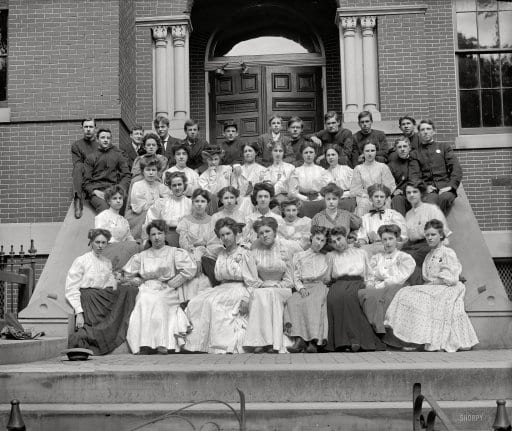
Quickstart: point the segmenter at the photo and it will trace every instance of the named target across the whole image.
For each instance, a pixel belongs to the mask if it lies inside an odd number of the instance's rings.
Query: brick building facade
[[[0,0],[0,9],[8,14],[6,31],[8,35],[6,100],[0,102],[0,223],[62,222],[71,201],[71,174],[70,143],[81,136],[80,120],[91,116],[113,130],[113,142],[128,140],[128,129],[137,123],[149,130],[159,102],[166,105],[176,131],[183,122],[183,114],[199,120],[203,134],[212,141],[214,132],[210,82],[215,62],[210,60],[213,44],[221,29],[232,28],[231,38],[243,40],[243,27],[236,17],[250,21],[252,10],[277,10],[276,2],[249,0],[242,8],[239,1],[173,0],[87,0],[80,2],[60,0]],[[432,118],[436,124],[438,140],[455,144],[464,170],[464,186],[482,231],[512,233],[512,189],[510,185],[510,169],[512,158],[512,125],[463,129],[461,123],[457,54],[457,2],[448,0],[417,1],[379,0],[333,1],[303,0],[278,3],[293,12],[289,19],[312,23],[299,31],[313,33],[320,46],[323,90],[318,112],[321,116],[325,110],[345,111],[344,81],[346,77],[343,60],[344,18],[374,16],[373,36],[376,43],[379,121],[373,127],[387,131],[390,141],[398,133],[397,118],[407,112],[417,118]],[[165,65],[171,80],[163,103],[156,84],[155,26],[165,27]],[[176,106],[180,82],[188,83],[184,107]],[[178,48],[185,51],[184,79],[176,68]],[[265,33],[263,20],[254,20],[250,29],[252,34]],[[483,2],[498,5],[495,11],[508,10],[510,2]],[[184,26],[186,33],[182,38],[172,33],[175,25]],[[511,45],[495,50],[509,56]],[[274,35],[276,28],[268,27],[268,33]],[[290,22],[286,31],[295,29]]]

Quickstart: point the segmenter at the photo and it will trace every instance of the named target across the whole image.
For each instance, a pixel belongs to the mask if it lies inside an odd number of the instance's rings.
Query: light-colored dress
[[[185,191],[185,195],[190,198],[195,190],[200,187],[199,182],[199,174],[194,170],[188,167],[182,169],[175,165],[165,171],[170,173],[177,172],[183,172],[187,179],[187,187]]]
[[[266,169],[265,167],[257,163],[250,164],[241,165],[241,176],[232,176],[231,185],[240,191],[240,195],[238,201],[238,207],[242,214],[245,216],[254,211],[254,207],[252,204],[250,195],[252,192],[254,185],[264,180]]]
[[[353,170],[349,166],[343,165],[338,165],[333,168],[329,166],[328,170],[333,178],[334,183],[343,190],[343,194],[342,198],[346,198],[350,197],[350,188],[352,180],[353,174]]]
[[[425,238],[424,232],[425,224],[432,219],[437,219],[443,223],[445,236],[448,237],[451,233],[445,217],[443,213],[437,205],[421,202],[416,208],[412,208],[407,212],[405,217],[407,234],[410,241],[417,241]]]
[[[384,252],[384,250],[378,232],[379,226],[392,224],[397,225],[401,230],[400,242],[404,242],[408,239],[405,219],[401,214],[394,210],[386,208],[383,213],[366,213],[361,218],[361,226],[357,232],[357,241],[361,240],[367,243],[361,247],[368,252],[370,257],[377,253]]]
[[[278,233],[281,238],[288,240],[297,242],[304,251],[310,246],[311,226],[311,219],[307,217],[297,217],[295,221],[289,222],[285,219],[283,219],[283,223],[278,226]]]
[[[295,168],[295,176],[292,178],[297,181],[298,187],[298,198],[304,201],[308,200],[312,200],[314,201],[323,199],[319,192],[325,186],[329,183],[334,181],[334,180],[330,172],[318,165],[302,165],[302,166]]]
[[[95,217],[95,228],[99,228],[108,230],[112,236],[107,246],[103,252],[103,256],[112,261],[113,271],[120,270],[134,254],[140,251],[139,245],[135,241],[131,233],[129,223],[125,218],[109,208],[103,211]]]
[[[278,227],[284,223],[283,217],[270,210],[264,215],[258,210],[256,208],[253,212],[246,216],[245,221],[246,225],[243,230],[242,235],[242,243],[249,247],[252,243],[256,241],[257,235],[253,228],[254,223],[259,219],[263,217],[270,217],[275,219],[278,223]]]
[[[283,162],[277,164],[273,164],[266,169],[262,180],[271,182],[274,186],[275,195],[285,195],[296,196],[298,191],[297,182],[295,175],[295,166],[289,163]]]
[[[246,223],[245,219],[245,215],[238,209],[235,208],[232,212],[229,212],[224,209],[218,212],[213,214],[211,217],[212,226],[215,227],[216,222],[221,219],[224,218],[231,218],[237,222],[237,223],[241,223],[245,224]]]
[[[470,348],[478,343],[478,339],[471,323],[464,309],[465,286],[458,280],[462,270],[461,265],[454,251],[443,244],[428,253],[423,264],[423,277],[427,284],[403,287],[395,296],[386,313],[385,324],[391,327],[395,336],[405,342],[425,345],[425,349],[429,351],[443,350],[450,352]]]
[[[143,179],[142,169],[141,171],[140,163],[144,155],[136,157],[133,163],[131,172],[132,176],[131,182],[132,186],[136,181],[137,182]],[[159,179],[162,179],[162,174],[167,167],[168,161],[167,157],[160,154],[155,154],[159,164],[158,169],[159,175]]]
[[[150,248],[132,257],[123,269],[128,278],[140,277],[143,281],[139,288],[139,292],[136,303],[130,318],[127,336],[127,341],[133,353],[138,353],[142,345],[153,348],[162,347],[178,351],[184,343],[184,337],[189,327],[189,323],[184,312],[179,306],[181,299],[177,289],[171,289],[166,283],[179,274],[184,281],[189,280],[196,274],[197,267],[186,251],[174,247],[164,246],[159,249]]]
[[[220,253],[215,264],[215,278],[222,283],[213,289],[204,291],[193,298],[187,306],[187,315],[193,327],[192,332],[187,336],[186,349],[193,351],[198,351],[212,353],[243,353],[242,347],[248,318],[239,314],[240,305],[241,301],[249,302],[250,292],[244,283],[242,269],[243,261],[248,259],[249,250],[238,247],[229,254],[225,249]]]
[[[301,250],[295,242],[277,239],[270,248],[263,247],[258,241],[254,246],[243,268],[244,278],[248,286],[253,292],[250,307],[247,329],[243,345],[247,347],[257,347],[272,346],[272,349],[281,353],[287,353],[286,346],[292,343],[283,333],[283,314],[285,301],[292,296],[291,289],[293,285],[292,270],[292,256]]]
[[[130,201],[129,206],[126,212],[126,218],[128,221],[134,238],[140,239],[142,235],[142,227],[145,221],[148,209],[154,204],[157,199],[168,197],[172,194],[167,186],[158,181],[148,182],[144,179],[133,184],[130,193]]]
[[[323,345],[328,335],[327,311],[326,302],[328,289],[325,284],[329,270],[328,259],[326,255],[321,253],[315,253],[312,249],[293,255],[293,282],[297,291],[287,300],[284,312],[284,332],[291,337],[300,337],[306,341],[316,340],[318,345]],[[308,296],[302,297],[300,292],[303,288],[310,292]]]
[[[351,196],[355,197],[357,202],[356,214],[360,216],[365,214],[371,209],[372,205],[368,195],[367,188],[374,184],[382,184],[388,187],[391,193],[395,190],[396,184],[393,176],[387,165],[383,163],[375,161],[371,163],[364,163],[356,166],[353,171],[353,176],[350,188]],[[388,208],[391,202],[386,202]]]
[[[143,226],[142,234],[142,238],[146,240],[147,236],[145,232],[145,228],[152,220],[161,219],[165,221],[169,227],[176,228],[180,220],[185,216],[191,214],[192,210],[192,203],[190,199],[183,195],[177,198],[172,195],[168,197],[157,199],[153,205],[148,209],[145,222]]]
[[[223,188],[231,185],[232,166],[224,165],[220,165],[215,168],[209,168],[204,171],[199,177],[199,186],[202,188],[215,195]]]
[[[370,260],[370,269],[368,277],[366,281],[366,289],[359,290],[358,295],[361,306],[368,320],[377,334],[386,334],[384,323],[385,314],[389,305],[396,294],[404,285],[415,269],[416,264],[413,258],[409,254],[396,250],[391,253],[379,253],[374,255]]]

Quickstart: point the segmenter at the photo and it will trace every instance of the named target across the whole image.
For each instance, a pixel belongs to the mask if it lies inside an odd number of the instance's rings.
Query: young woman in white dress
[[[271,183],[274,187],[275,198],[280,202],[288,196],[296,196],[298,191],[295,173],[295,166],[289,163],[283,161],[284,153],[285,150],[281,142],[272,142],[272,154],[273,162],[266,170],[263,180]]]
[[[310,245],[311,229],[311,219],[305,216],[303,217],[298,217],[299,210],[301,203],[297,198],[291,198],[283,201],[280,205],[281,212],[283,216],[283,223],[278,226],[278,233],[280,237],[288,240],[297,242],[303,250],[307,249]]]
[[[339,205],[340,208],[350,212],[354,212],[356,205],[356,199],[350,195],[350,187],[353,175],[353,169],[346,165],[339,164],[340,150],[338,146],[330,144],[325,147],[325,158],[328,164],[328,170],[333,178],[333,182],[343,191]]]
[[[188,167],[187,163],[190,157],[190,151],[187,145],[182,144],[182,145],[173,146],[172,151],[173,157],[176,163],[175,165],[169,168],[166,172],[172,173],[173,172],[181,172],[185,173],[187,180],[187,186],[185,192],[186,197],[191,197],[195,189],[199,188],[199,174],[194,170]]]

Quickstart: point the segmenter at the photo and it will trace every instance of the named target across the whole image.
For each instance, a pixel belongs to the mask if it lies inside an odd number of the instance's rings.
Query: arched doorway
[[[271,115],[280,115],[286,121],[292,116],[300,116],[304,121],[305,133],[312,133],[320,128],[326,103],[325,90],[325,54],[323,44],[311,20],[306,19],[307,11],[300,12],[284,2],[267,1],[263,0],[241,9],[237,3],[237,11],[230,18],[231,25],[221,24],[211,33],[205,54],[205,69],[208,86],[207,98],[209,131],[209,142],[222,141],[222,124],[229,119],[238,123],[240,140],[251,142],[268,129],[268,120]],[[305,0],[304,6],[313,7],[312,3]],[[331,20],[329,15],[324,14],[322,18]],[[223,6],[216,4],[220,9],[225,10]]]

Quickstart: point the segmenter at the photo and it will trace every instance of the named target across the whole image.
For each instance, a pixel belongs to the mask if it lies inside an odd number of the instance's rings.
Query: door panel
[[[259,135],[268,131],[268,118],[274,114],[283,117],[285,131],[288,119],[293,116],[298,116],[302,118],[304,123],[304,131],[307,135],[321,129],[322,103],[321,74],[321,67],[251,66],[250,73],[241,74],[239,70],[228,70],[220,76],[210,72],[210,131],[211,141],[219,143],[223,141],[223,122],[228,121],[234,121],[238,125],[240,141],[249,142],[254,142]]]

